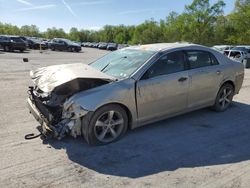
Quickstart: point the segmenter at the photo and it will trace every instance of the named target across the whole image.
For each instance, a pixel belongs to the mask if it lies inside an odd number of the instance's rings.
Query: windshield
[[[91,64],[89,65],[96,69],[109,75],[119,79],[126,78],[128,77],[134,72],[144,63],[157,52],[153,51],[149,51],[130,49],[122,49],[124,50],[119,50],[111,53],[99,59]]]

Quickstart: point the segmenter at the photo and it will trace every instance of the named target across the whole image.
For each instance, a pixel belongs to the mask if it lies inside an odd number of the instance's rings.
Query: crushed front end
[[[75,137],[82,134],[82,119],[90,112],[81,106],[68,99],[77,93],[112,82],[112,78],[90,67],[90,66],[78,63],[78,64],[57,65],[41,68],[30,72],[31,78],[35,86],[29,87],[28,94],[28,107],[30,112],[41,125],[40,131],[43,135],[47,136],[51,135],[59,140],[66,135],[69,134]]]
[[[74,137],[78,136],[82,134],[81,125],[81,118],[89,112],[84,110],[80,106],[76,107],[75,105],[65,106],[63,102],[64,102],[65,98],[64,100],[62,96],[57,96],[51,97],[51,95],[47,96],[40,93],[38,88],[30,87],[28,92],[29,96],[27,101],[29,110],[30,112],[40,124],[41,126],[39,130],[45,137],[52,136],[58,139],[62,139],[65,135],[69,134]],[[67,106],[67,112],[65,109]]]

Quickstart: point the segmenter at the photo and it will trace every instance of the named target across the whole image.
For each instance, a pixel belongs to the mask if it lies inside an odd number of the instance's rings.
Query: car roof
[[[175,48],[186,47],[194,46],[199,47],[205,47],[200,45],[189,43],[181,43],[177,42],[175,43],[162,43],[150,44],[144,45],[132,46],[125,48],[128,49],[133,49],[149,51],[156,51],[156,52],[168,50]]]

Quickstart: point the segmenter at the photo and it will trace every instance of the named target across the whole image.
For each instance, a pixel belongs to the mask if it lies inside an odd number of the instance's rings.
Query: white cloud
[[[34,6],[27,8],[21,8],[14,11],[18,12],[27,11],[32,10],[47,9],[57,6],[54,4],[48,4],[48,5]]]
[[[77,17],[76,13],[75,13],[68,3],[65,2],[65,0],[62,0],[62,2],[64,5],[73,16]]]
[[[31,3],[25,0],[16,0],[20,3],[26,5],[33,6]]]

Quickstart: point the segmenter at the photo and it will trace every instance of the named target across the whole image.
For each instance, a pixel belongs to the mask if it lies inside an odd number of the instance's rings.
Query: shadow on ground
[[[26,50],[22,52],[18,51],[19,50],[12,51],[8,51],[0,50],[0,53],[16,53],[21,54],[30,53],[28,52],[30,51]]]
[[[222,113],[218,113],[205,109],[197,111],[173,118],[163,121],[130,131],[123,139],[115,143],[105,146],[93,147],[89,146],[81,139],[66,138],[61,141],[51,140],[47,143],[57,149],[65,149],[70,160],[82,166],[104,174],[134,178],[146,176],[165,171],[173,171],[179,168],[188,168],[235,163],[250,159],[250,106],[242,103],[235,102],[230,109]]]

